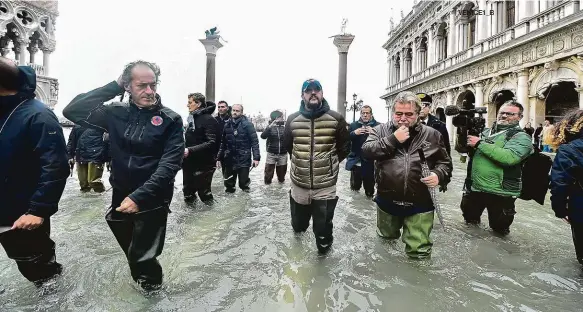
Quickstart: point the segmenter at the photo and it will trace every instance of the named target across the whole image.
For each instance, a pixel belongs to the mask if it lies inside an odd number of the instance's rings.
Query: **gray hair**
[[[421,103],[421,101],[418,96],[414,93],[410,91],[403,91],[398,94],[395,99],[392,108],[394,109],[395,104],[399,103],[400,104],[407,104],[414,105],[415,107],[415,112],[419,114],[422,108]]]
[[[122,75],[122,83],[124,87],[128,86],[131,82],[132,78],[132,71],[136,66],[140,65],[149,67],[154,73],[156,78],[156,82],[158,85],[159,81],[159,77],[161,74],[159,66],[154,63],[149,62],[141,60],[137,60],[126,65],[124,68]]]

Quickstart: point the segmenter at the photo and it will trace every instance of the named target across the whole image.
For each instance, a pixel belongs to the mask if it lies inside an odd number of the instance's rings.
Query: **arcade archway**
[[[559,81],[551,84],[547,90],[542,94],[545,98],[544,102],[545,104],[545,120],[547,119],[553,123],[560,121],[566,114],[570,110],[579,108],[579,94],[576,90],[576,84],[571,81]]]

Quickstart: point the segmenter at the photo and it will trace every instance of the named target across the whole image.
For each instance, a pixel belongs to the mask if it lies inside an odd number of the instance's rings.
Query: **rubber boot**
[[[311,205],[313,218],[313,230],[316,240],[316,244],[319,252],[323,254],[328,252],[332,245],[333,241],[333,220],[335,209],[339,198],[337,195],[334,199],[328,200],[313,200]]]
[[[405,251],[410,258],[417,259],[425,259],[430,258],[432,250],[433,243],[430,237],[434,222],[434,211],[429,211],[431,212],[420,213],[405,217],[404,220],[402,241],[406,244]]]
[[[289,196],[290,200],[291,222],[292,227],[294,232],[298,233],[306,231],[309,226],[309,222],[311,217],[311,210],[309,206],[299,204],[291,197],[291,191]]]

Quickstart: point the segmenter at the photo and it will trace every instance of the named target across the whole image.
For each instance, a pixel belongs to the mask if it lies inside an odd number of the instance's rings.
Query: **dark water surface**
[[[446,230],[436,220],[433,233],[434,249],[432,260],[418,262],[406,259],[402,241],[388,242],[375,236],[376,205],[364,196],[363,190],[358,193],[349,190],[349,173],[342,169],[338,185],[340,199],[334,219],[335,246],[328,256],[318,257],[311,226],[303,235],[295,236],[291,229],[288,197],[289,179],[283,184],[263,185],[263,169],[266,143],[261,139],[262,163],[251,174],[252,182],[250,194],[238,191],[233,195],[225,195],[220,174],[216,171],[212,189],[218,202],[211,207],[198,203],[192,208],[182,202],[182,172],[177,175],[176,191],[169,220],[166,244],[160,260],[165,271],[165,284],[160,293],[144,295],[133,283],[123,254],[103,219],[111,194],[80,194],[76,176],[69,179],[59,210],[52,220],[53,238],[57,244],[57,258],[64,266],[64,274],[52,284],[39,290],[20,275],[15,264],[0,251],[0,311],[582,311],[583,274],[576,260],[568,225],[553,217],[548,197],[544,207],[532,202],[517,201],[517,217],[508,237],[502,238],[493,235],[487,226],[487,214],[483,215],[483,225],[479,227],[466,226],[458,208],[465,165],[458,162],[456,153],[454,178],[447,193],[440,195],[446,221]]]

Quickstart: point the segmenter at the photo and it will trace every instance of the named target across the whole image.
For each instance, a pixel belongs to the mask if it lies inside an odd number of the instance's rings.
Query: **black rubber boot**
[[[294,200],[290,193],[290,202],[291,220],[291,224],[294,232],[298,233],[306,231],[309,226],[311,215],[311,211],[310,206],[303,205],[299,204]]]
[[[328,252],[332,245],[333,241],[333,219],[336,206],[339,198],[335,197],[334,199],[328,200],[312,200],[312,214],[314,219],[313,224],[313,229],[316,240],[318,251],[323,254]]]

